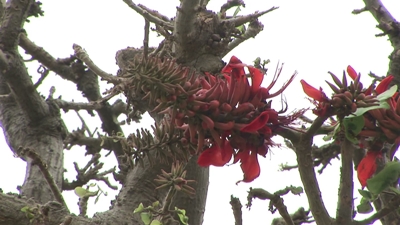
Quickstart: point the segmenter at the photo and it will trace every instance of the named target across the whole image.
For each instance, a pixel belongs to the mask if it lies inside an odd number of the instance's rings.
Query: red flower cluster
[[[276,92],[270,95],[270,90],[276,82],[282,69],[278,70],[271,83],[267,88],[261,87],[264,75],[260,70],[251,66],[244,64],[237,58],[233,56],[228,64],[223,68],[222,73],[228,83],[228,98],[233,108],[232,112],[233,118],[231,129],[225,130],[220,137],[214,138],[211,142],[211,146],[203,151],[198,158],[198,164],[201,166],[222,166],[229,162],[234,156],[233,164],[240,161],[242,170],[244,174],[243,182],[251,182],[260,175],[260,168],[258,160],[258,155],[265,157],[270,146],[276,145],[271,139],[274,129],[290,124],[297,116],[281,116],[278,112],[271,108],[271,102],[265,101],[282,93],[294,78],[295,74]],[[248,69],[251,82],[251,86],[245,72],[245,66]],[[212,75],[206,74],[209,79],[215,79]],[[214,122],[215,127],[219,126],[218,122]],[[250,122],[243,124],[243,119]],[[240,114],[245,111],[245,115]]]

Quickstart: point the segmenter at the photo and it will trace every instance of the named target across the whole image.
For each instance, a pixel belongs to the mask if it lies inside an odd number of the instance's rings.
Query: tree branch
[[[75,53],[75,56],[86,64],[90,70],[94,71],[93,72],[104,80],[108,81],[114,84],[117,84],[121,82],[119,78],[110,74],[107,73],[99,68],[90,58],[86,51],[82,49],[82,47],[76,44],[73,44],[73,48]]]
[[[377,36],[388,35],[390,41],[393,47],[393,51],[390,56],[389,69],[388,74],[392,74],[394,77],[393,83],[400,86],[400,25],[398,21],[393,17],[380,0],[364,0],[365,8],[371,13],[378,23],[377,27],[381,29],[383,33]]]
[[[66,202],[65,202],[60,189],[57,186],[52,176],[49,172],[47,166],[42,160],[40,156],[35,152],[28,148],[21,148],[20,151],[20,155],[26,157],[26,156],[34,160],[30,163],[37,165],[45,178],[56,200],[57,201],[62,204],[63,207],[68,208]]]
[[[338,200],[336,216],[337,223],[342,224],[350,224],[354,215],[354,203],[353,192],[354,188],[353,177],[353,157],[354,147],[350,141],[345,137],[342,138],[345,139],[341,141],[341,164],[340,179]]]
[[[165,20],[165,19],[167,17],[163,16],[161,18],[157,16],[152,12],[150,12],[144,9],[144,7],[140,5],[136,5],[132,0],[123,0],[127,5],[141,15],[147,20],[151,22],[166,28],[169,30],[173,30],[174,28],[173,24],[170,22]]]
[[[332,220],[328,213],[321,196],[321,191],[320,191],[314,168],[313,160],[311,155],[312,131],[302,135],[300,142],[293,143],[296,150],[297,160],[298,163],[300,176],[305,190],[312,214],[317,224],[331,224]],[[310,130],[314,131],[318,129],[318,126],[322,125],[324,118],[318,117],[310,128]]]
[[[256,20],[260,17],[266,14],[279,8],[280,7],[271,7],[270,9],[259,12],[255,12],[255,13],[243,16],[237,16],[229,19],[225,19],[224,21],[233,23],[235,27],[236,27],[252,22]]]
[[[235,225],[242,225],[242,205],[239,198],[233,197],[233,194],[231,197],[230,205],[231,203],[233,213],[235,220]]]
[[[26,19],[27,19],[28,13],[29,10],[34,1],[33,0],[21,1],[17,0],[13,0],[8,3],[8,7],[4,10],[3,20],[1,21],[0,34],[0,49],[6,52],[12,52],[17,50],[19,35]]]

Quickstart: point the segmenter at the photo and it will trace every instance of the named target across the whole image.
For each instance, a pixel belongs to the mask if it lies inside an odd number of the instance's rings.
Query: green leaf
[[[233,17],[236,17],[237,15],[241,10],[240,6],[236,6],[238,7],[236,8],[234,14],[233,12]]]
[[[162,223],[158,220],[153,220],[150,225],[162,225]]]
[[[371,202],[363,200],[364,199],[364,197],[361,201],[360,205],[357,206],[357,212],[361,214],[367,214],[373,211],[373,206],[372,208]]]
[[[154,202],[153,201],[152,205],[155,209],[156,208],[160,205],[160,202],[158,201]]]
[[[74,191],[77,196],[81,198],[86,196],[87,195],[89,191],[83,188],[78,186],[78,187],[75,188]]]
[[[96,204],[98,202],[100,195],[101,194],[97,195],[96,200],[95,198],[94,204]]]
[[[388,162],[382,170],[377,174],[373,177],[367,180],[367,187],[370,192],[374,194],[378,194],[380,193],[390,186],[390,185],[398,180],[400,173],[400,164],[399,162],[395,162],[391,161],[393,162]]]
[[[142,220],[145,225],[150,225],[151,220],[151,216],[150,213],[146,212],[142,212],[140,215]]]
[[[25,207],[21,208],[21,211],[26,213],[29,212],[30,212],[30,207],[28,206],[23,206]]]
[[[183,223],[181,224],[187,225],[188,223],[188,217],[184,214],[186,214],[186,211],[184,209],[180,209],[176,207],[175,208],[176,212],[177,211],[178,218],[179,217],[181,222]]]
[[[389,187],[389,189],[396,193],[398,195],[400,195],[400,190],[394,187]]]
[[[380,102],[384,101],[390,98],[394,95],[397,90],[397,85],[393,85],[393,86],[389,88],[389,89],[384,92],[380,94],[376,97]]]
[[[344,118],[350,118],[360,116],[364,114],[368,111],[375,109],[382,108],[388,109],[390,108],[389,104],[385,101],[383,101],[379,102],[379,105],[378,105],[362,108],[357,108],[356,112],[355,112]]]
[[[140,203],[138,207],[135,209],[133,213],[139,213],[143,211],[144,209],[144,207],[142,203]]]
[[[363,190],[359,189],[358,191],[363,198],[370,200],[372,199],[372,195],[369,191],[365,190]]]
[[[348,117],[343,119],[343,123],[345,130],[345,135],[348,140],[356,144],[358,143],[358,139],[356,137],[361,131],[363,129],[364,125],[364,120],[363,116],[356,116],[358,117],[354,117],[348,118]]]

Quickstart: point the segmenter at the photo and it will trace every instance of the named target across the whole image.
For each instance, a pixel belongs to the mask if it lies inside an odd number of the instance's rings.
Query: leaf
[[[180,209],[176,207],[175,208],[176,212],[177,211],[178,218],[179,217],[181,222],[185,225],[188,225],[188,217],[184,214],[186,214],[186,211],[184,209]]]
[[[77,196],[81,198],[86,196],[87,195],[89,191],[83,188],[78,186],[78,187],[75,188],[74,191]]]
[[[376,97],[380,102],[384,101],[390,98],[396,93],[397,89],[397,85],[393,85],[393,86],[389,88],[389,89],[384,92],[380,94]]]
[[[357,206],[357,212],[361,214],[367,214],[373,211],[373,208],[370,201],[364,200],[363,199],[365,198],[362,198],[360,205]]]
[[[144,209],[144,207],[142,203],[140,203],[138,207],[135,209],[133,213],[139,213],[143,211]]]
[[[394,187],[389,187],[389,189],[396,193],[398,195],[400,195],[400,190]]]
[[[151,220],[151,216],[150,213],[146,212],[142,212],[140,215],[142,220],[145,225],[150,225]]]
[[[233,12],[233,17],[236,17],[237,15],[241,10],[240,6],[236,6],[238,7],[236,8],[234,14]]]
[[[388,162],[382,170],[377,174],[373,177],[367,180],[367,187],[370,192],[374,194],[378,194],[380,193],[390,186],[390,185],[398,180],[400,173],[400,164],[399,162],[395,162],[391,161],[393,162]]]
[[[21,211],[26,213],[30,211],[30,207],[28,206],[23,206],[25,207],[21,208]]]
[[[96,200],[95,198],[94,204],[96,204],[98,202],[100,195],[101,194],[97,195]]]
[[[348,140],[356,144],[358,143],[358,139],[356,137],[361,131],[363,129],[364,125],[364,120],[363,116],[356,116],[358,117],[344,118],[343,120],[343,124],[345,128],[345,135]]]
[[[388,109],[390,108],[390,106],[386,101],[382,101],[378,103],[380,104],[378,105],[362,108],[357,108],[356,112],[355,112],[344,118],[349,118],[356,117],[360,116],[364,114],[368,111],[375,109],[383,108]]]
[[[160,202],[158,201],[154,202],[153,201],[152,205],[155,209],[156,208],[160,205]]]
[[[152,225],[162,225],[162,223],[158,220],[154,220],[149,224]]]
[[[358,191],[363,198],[370,200],[372,199],[372,194],[368,191],[359,189]]]

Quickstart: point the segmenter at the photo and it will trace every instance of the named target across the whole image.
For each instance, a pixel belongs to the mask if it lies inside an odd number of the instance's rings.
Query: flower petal
[[[347,68],[347,73],[354,81],[355,79],[358,75],[356,71],[349,65]]]
[[[366,155],[360,162],[357,168],[358,178],[363,188],[366,186],[367,182],[368,179],[372,177],[376,170],[377,165],[376,164],[376,158],[381,156],[381,152],[375,151],[368,151]]]
[[[257,156],[258,156],[257,152],[255,151],[251,151],[251,153],[246,156],[248,157],[243,157],[241,161],[241,167],[244,174],[243,182],[250,182],[252,181],[260,175],[260,168]],[[248,150],[247,150],[248,152],[250,151]]]
[[[327,98],[325,94],[322,90],[322,89],[319,90],[308,84],[306,81],[302,80],[299,82],[301,82],[303,89],[305,93],[306,94],[311,98],[317,101],[322,102],[327,101]]]
[[[388,76],[380,82],[378,86],[375,89],[375,90],[378,95],[382,93],[388,89],[389,85],[393,79],[394,78],[393,75],[390,75]]]
[[[255,132],[260,129],[264,126],[265,126],[269,119],[270,115],[270,111],[264,111],[250,123],[241,129],[242,132],[249,132],[247,133]]]
[[[248,66],[248,69],[250,73],[252,82],[251,91],[251,96],[254,96],[255,92],[256,94],[258,90],[259,90],[264,77],[264,76],[260,70],[251,66]]]

